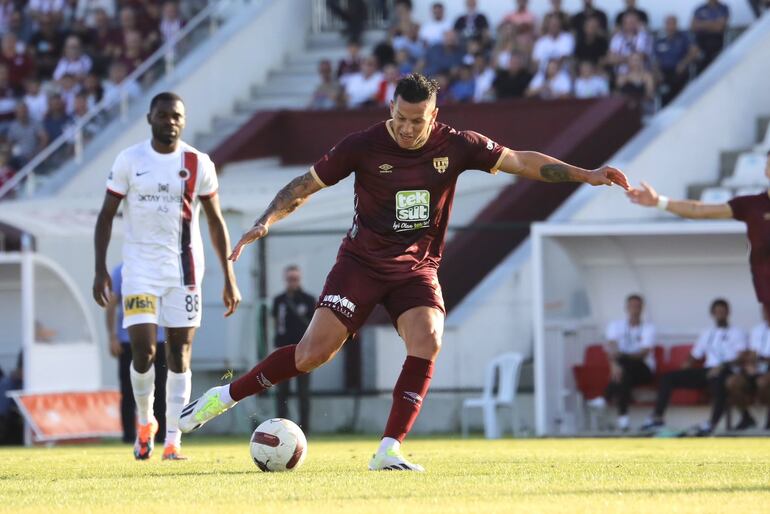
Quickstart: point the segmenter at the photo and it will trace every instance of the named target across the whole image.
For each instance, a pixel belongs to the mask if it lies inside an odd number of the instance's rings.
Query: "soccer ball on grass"
[[[299,426],[289,420],[280,418],[273,418],[261,423],[252,434],[250,445],[250,452],[253,460],[260,470],[265,472],[272,471],[293,471],[301,466],[306,456],[307,450],[307,443],[306,438]]]

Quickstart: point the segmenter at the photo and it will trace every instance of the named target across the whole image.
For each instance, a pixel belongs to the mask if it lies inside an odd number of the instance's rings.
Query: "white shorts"
[[[182,327],[199,327],[202,316],[202,301],[200,286],[180,286],[168,287],[148,286],[140,284],[133,284],[124,279],[122,286],[122,299],[124,316],[123,321],[123,329],[133,325],[149,323],[171,328]]]

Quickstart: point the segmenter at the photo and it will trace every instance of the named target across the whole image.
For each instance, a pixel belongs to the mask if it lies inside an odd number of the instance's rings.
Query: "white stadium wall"
[[[693,13],[696,7],[703,4],[706,0],[637,0],[637,6],[647,11],[651,19],[651,25],[653,29],[662,28],[664,17],[669,14],[677,15],[681,26],[689,25]],[[491,23],[495,24],[515,8],[515,0],[478,0],[478,9],[487,16]],[[731,25],[747,25],[755,18],[746,0],[720,0],[728,5],[731,11]],[[594,0],[594,5],[607,13],[612,24],[616,14],[625,8],[625,0]],[[430,20],[430,9],[435,0],[414,0],[414,18],[419,22]],[[465,9],[465,0],[441,0],[445,7],[448,19],[453,20]],[[550,9],[551,5],[550,0],[529,0],[529,9],[541,20],[544,13]],[[583,5],[582,0],[563,0],[562,9],[571,14],[581,10]]]

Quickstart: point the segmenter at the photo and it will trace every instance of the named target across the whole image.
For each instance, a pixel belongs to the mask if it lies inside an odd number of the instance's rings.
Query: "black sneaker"
[[[647,419],[639,428],[640,431],[645,432],[656,430],[661,428],[665,425],[662,420]]]
[[[745,430],[756,427],[756,422],[754,418],[749,414],[745,413],[742,417],[739,423],[735,426],[735,430]]]

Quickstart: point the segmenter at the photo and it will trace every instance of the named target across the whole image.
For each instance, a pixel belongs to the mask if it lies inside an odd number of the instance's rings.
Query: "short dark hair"
[[[418,103],[429,99],[437,93],[439,89],[438,82],[432,79],[426,77],[418,73],[412,73],[399,80],[395,90],[393,99],[396,100],[399,96],[408,103]]]
[[[161,92],[153,97],[150,103],[150,112],[154,109],[159,102],[166,101],[177,101],[183,104],[184,103],[181,97],[175,93],[171,92]]]
[[[644,300],[642,296],[640,294],[634,293],[627,296],[626,301],[627,302],[634,300],[638,301],[643,304],[644,304]]]
[[[293,271],[300,271],[300,269],[298,265],[296,264],[288,264],[284,269],[284,273],[287,273]]]
[[[729,305],[728,301],[722,298],[718,298],[714,300],[713,300],[710,307],[710,312],[713,313],[716,308],[720,306],[724,307],[725,308],[729,311]]]

